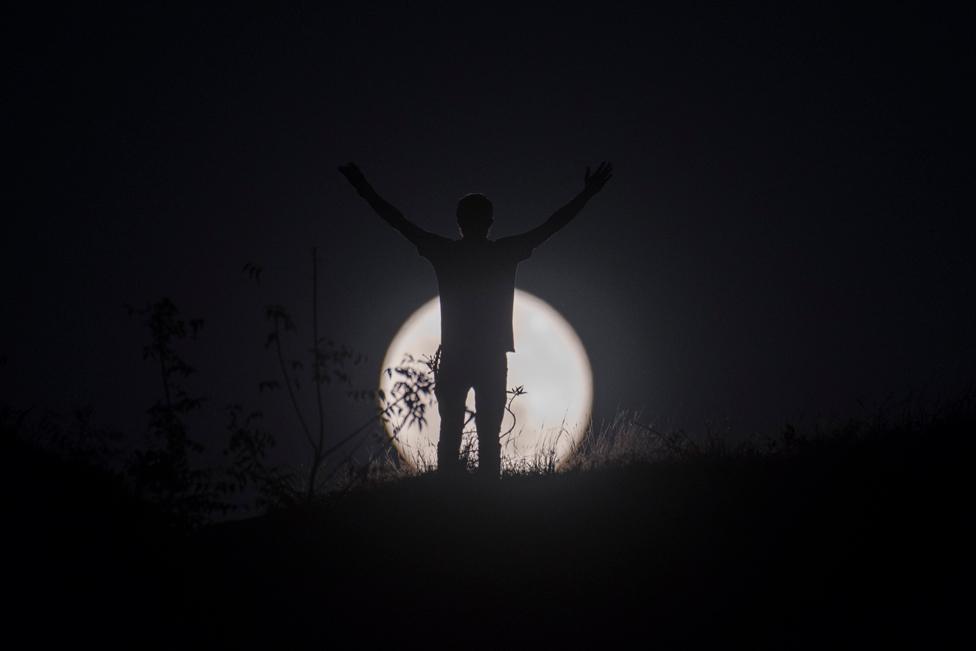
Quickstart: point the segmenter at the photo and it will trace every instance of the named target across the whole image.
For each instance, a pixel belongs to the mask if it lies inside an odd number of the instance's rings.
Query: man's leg
[[[436,376],[435,391],[440,419],[440,429],[437,450],[438,471],[446,473],[461,471],[459,456],[465,414],[465,404],[469,388],[463,381],[464,373],[459,369],[444,365],[443,360]]]
[[[475,418],[479,444],[479,475],[488,478],[498,478],[500,471],[500,431],[505,412],[507,383],[507,358],[503,352],[500,359],[489,360],[479,371],[475,384],[476,417]]]

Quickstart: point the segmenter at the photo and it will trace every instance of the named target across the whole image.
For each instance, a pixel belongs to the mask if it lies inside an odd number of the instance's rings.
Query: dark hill
[[[839,436],[798,444],[779,454],[700,454],[665,462],[640,463],[546,476],[512,477],[493,485],[425,476],[352,491],[311,507],[275,511],[263,517],[214,525],[179,536],[165,519],[131,498],[110,476],[75,468],[30,449],[8,447],[5,466],[15,503],[6,537],[16,540],[12,592],[19,599],[16,619],[42,641],[57,639],[131,648],[309,648],[414,644],[439,647],[624,646],[688,647],[709,640],[778,648],[874,646],[895,641],[943,647],[962,633],[971,606],[967,486],[973,428],[968,420],[865,436]]]
[[[271,644],[352,635],[369,644],[415,641],[455,648],[476,644],[497,648],[559,642],[588,647],[631,638],[646,646],[711,639],[734,640],[775,647],[873,645],[882,640],[945,641],[962,624],[967,602],[952,594],[960,583],[965,513],[963,509],[969,430],[935,427],[922,434],[895,433],[873,439],[839,438],[802,445],[792,453],[773,456],[707,456],[553,476],[512,478],[493,486],[423,477],[352,494],[310,511],[298,510],[212,528],[197,538],[198,564],[190,592],[200,628],[223,640]]]

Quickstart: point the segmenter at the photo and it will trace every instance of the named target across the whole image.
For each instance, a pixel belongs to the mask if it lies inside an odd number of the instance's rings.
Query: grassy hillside
[[[364,646],[417,643],[452,647],[593,646],[633,639],[641,646],[694,646],[705,640],[733,640],[777,648],[868,645],[907,640],[928,646],[944,644],[962,632],[969,609],[969,541],[964,532],[971,513],[966,494],[973,427],[971,419],[955,418],[908,427],[841,433],[812,441],[796,441],[775,453],[699,451],[656,461],[614,462],[582,471],[509,477],[489,486],[472,478],[450,481],[428,475],[357,489],[312,506],[276,511],[261,517],[209,526],[187,535],[175,535],[162,520],[147,518],[115,492],[99,492],[98,482],[76,477],[41,492],[42,478],[64,470],[39,464],[20,476],[24,496],[15,530],[33,564],[43,569],[44,590],[61,595],[42,619],[61,622],[76,599],[74,619],[87,623],[86,636],[125,630],[139,639],[137,646],[326,647],[347,639]],[[51,557],[82,539],[86,556]],[[65,588],[58,574],[66,568],[71,575]],[[94,614],[103,613],[99,626],[90,626]]]

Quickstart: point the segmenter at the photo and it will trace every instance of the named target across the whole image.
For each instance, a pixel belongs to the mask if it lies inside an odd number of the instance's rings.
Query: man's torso
[[[438,279],[441,314],[441,341],[444,350],[454,355],[495,355],[514,350],[513,323],[513,307],[516,271],[519,262],[527,258],[531,252],[519,238],[504,238],[500,240],[452,240],[440,239],[417,249],[433,264]]]

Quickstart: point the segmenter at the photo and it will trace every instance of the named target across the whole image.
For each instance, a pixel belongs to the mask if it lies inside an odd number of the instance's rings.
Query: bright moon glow
[[[502,467],[537,461],[550,450],[554,450],[557,462],[563,459],[585,432],[592,404],[592,373],[584,347],[570,325],[556,310],[540,299],[524,291],[516,290],[514,298],[514,335],[516,352],[508,354],[508,389],[523,386],[525,393],[515,398],[512,407],[516,419],[514,429],[502,439]],[[402,366],[407,354],[418,360],[433,355],[440,344],[440,307],[438,298],[434,298],[421,307],[406,321],[390,344],[383,362],[383,370]],[[431,403],[426,412],[427,422],[422,430],[416,423],[404,428],[393,439],[392,424],[387,422],[387,433],[391,436],[401,458],[414,467],[429,468],[436,466],[436,448],[440,424],[435,398],[431,395]],[[387,396],[392,395],[397,376],[382,372],[380,387]],[[464,442],[470,441],[477,450],[474,419],[466,426]],[[512,415],[506,412],[500,433],[508,432],[513,424]],[[467,408],[473,411],[477,408],[475,392],[469,391]]]

